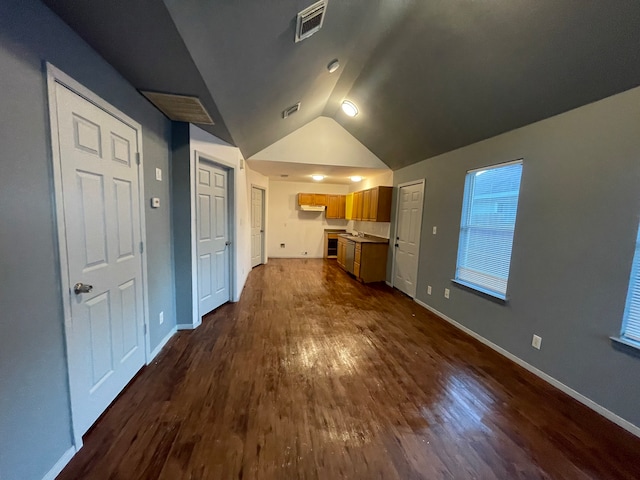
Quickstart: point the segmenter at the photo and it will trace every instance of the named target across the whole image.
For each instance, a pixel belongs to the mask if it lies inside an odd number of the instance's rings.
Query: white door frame
[[[421,240],[421,236],[424,211],[425,195],[425,189],[426,183],[425,178],[407,182],[397,185],[397,197],[396,206],[394,231],[392,239],[393,241],[392,267],[391,286],[394,287],[396,263],[396,249],[395,245],[397,241],[400,199],[400,188],[420,184],[422,185],[422,197],[423,207],[420,218],[420,225],[418,235],[419,242]],[[418,248],[416,260],[419,266],[420,247]],[[418,279],[416,274],[416,298],[418,293],[417,286]]]
[[[56,227],[57,231],[60,281],[63,307],[66,347],[67,351],[66,358],[71,408],[72,429],[76,451],[83,447],[82,436],[85,432],[79,431],[75,419],[77,408],[75,402],[76,396],[75,373],[74,366],[69,360],[69,350],[73,348],[73,341],[71,315],[71,298],[66,287],[71,284],[68,273],[68,263],[62,183],[61,161],[59,146],[56,95],[56,83],[62,85],[109,114],[115,117],[135,130],[138,151],[140,156],[140,163],[138,169],[139,208],[140,220],[140,236],[142,243],[146,246],[144,184],[141,125],[51,64],[47,62],[46,67],[52,157],[51,161],[52,165]],[[148,329],[149,308],[148,302],[147,261],[146,247],[141,254],[143,310],[143,319],[145,335],[145,362],[150,362],[150,341]]]
[[[261,238],[262,245],[261,250],[261,264],[266,264],[266,202],[266,187],[255,184],[251,184],[251,189],[255,188],[262,191],[262,213],[261,211],[262,219],[262,230],[263,230]]]
[[[230,244],[229,261],[229,302],[234,298],[235,288],[235,266],[237,249],[235,243],[235,232],[234,228],[235,222],[235,169],[224,162],[209,155],[193,150],[190,172],[191,196],[191,261],[192,283],[192,325],[179,325],[179,329],[195,329],[203,322],[199,312],[199,293],[197,222],[197,177],[198,165],[202,159],[208,163],[227,172],[227,226]]]

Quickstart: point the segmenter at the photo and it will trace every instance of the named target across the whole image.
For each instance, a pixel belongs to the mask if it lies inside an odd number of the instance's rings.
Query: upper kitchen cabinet
[[[327,195],[327,200],[326,219],[345,219],[345,209],[346,195],[333,195],[329,194],[331,195]]]
[[[327,200],[328,194],[308,193],[298,193],[298,205],[301,206],[305,205],[310,206],[327,206]]]
[[[370,189],[354,193],[353,206],[353,220],[377,222],[390,222],[391,212],[391,207],[392,187],[383,186],[379,186]]]

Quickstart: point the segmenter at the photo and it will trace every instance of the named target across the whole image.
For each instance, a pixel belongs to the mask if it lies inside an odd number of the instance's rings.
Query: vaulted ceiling
[[[628,0],[329,0],[322,30],[300,43],[294,43],[295,15],[315,0],[113,0],[107,1],[43,0],[138,89],[199,96],[216,125],[200,127],[237,146],[247,159],[320,116],[332,117],[393,170],[640,85],[640,1]],[[355,119],[345,116],[338,107],[345,97],[355,101],[361,112]],[[301,111],[283,120],[282,110],[301,101]],[[337,57],[342,67],[330,75],[327,64]]]

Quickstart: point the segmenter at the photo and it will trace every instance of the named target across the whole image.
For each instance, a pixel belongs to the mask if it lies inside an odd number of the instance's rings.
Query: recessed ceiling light
[[[334,59],[328,64],[327,68],[329,72],[329,73],[333,73],[339,69],[340,65],[338,59]]]
[[[358,109],[354,103],[350,101],[346,100],[345,99],[342,103],[341,107],[344,113],[347,115],[351,117],[355,117],[358,113]]]
[[[311,176],[313,180],[318,181],[322,181],[325,177],[322,175],[316,174]]]
[[[360,176],[352,176],[350,177],[351,181],[356,182],[360,182],[362,179],[362,177]]]

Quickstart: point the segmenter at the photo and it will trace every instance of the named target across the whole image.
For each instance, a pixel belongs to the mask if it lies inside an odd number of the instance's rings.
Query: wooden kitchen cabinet
[[[369,206],[366,217],[364,214],[362,219],[364,220],[375,222],[389,222],[391,217],[391,209],[392,187],[379,186],[369,190]]]
[[[326,219],[345,219],[345,195],[327,195],[327,200]]]
[[[386,281],[386,274],[388,243],[357,243],[356,248],[354,262],[354,276],[363,283]]]
[[[346,269],[346,248],[347,240],[341,237],[338,237],[338,243],[337,262],[340,267],[344,269]]]
[[[371,193],[372,189],[368,189],[368,190],[363,191],[363,199],[362,216],[362,220],[367,221],[371,220],[370,219],[371,199]]]
[[[327,194],[309,193],[298,193],[298,206],[306,205],[313,206],[327,206]]]
[[[351,214],[351,218],[347,215],[346,219],[351,219],[360,221],[383,222],[390,222],[391,212],[391,201],[393,188],[386,186],[379,186],[373,188],[353,193],[353,205]]]
[[[354,192],[353,211],[353,220],[357,220],[359,221],[363,219],[363,197],[364,191]]]
[[[338,236],[338,252],[337,261],[339,266],[348,272],[353,273],[356,279],[364,283],[386,281],[386,272],[388,245],[388,240],[376,237],[369,237],[366,239]],[[355,242],[355,247],[352,265],[348,264],[349,260],[347,257],[347,245],[352,244],[352,249]]]

